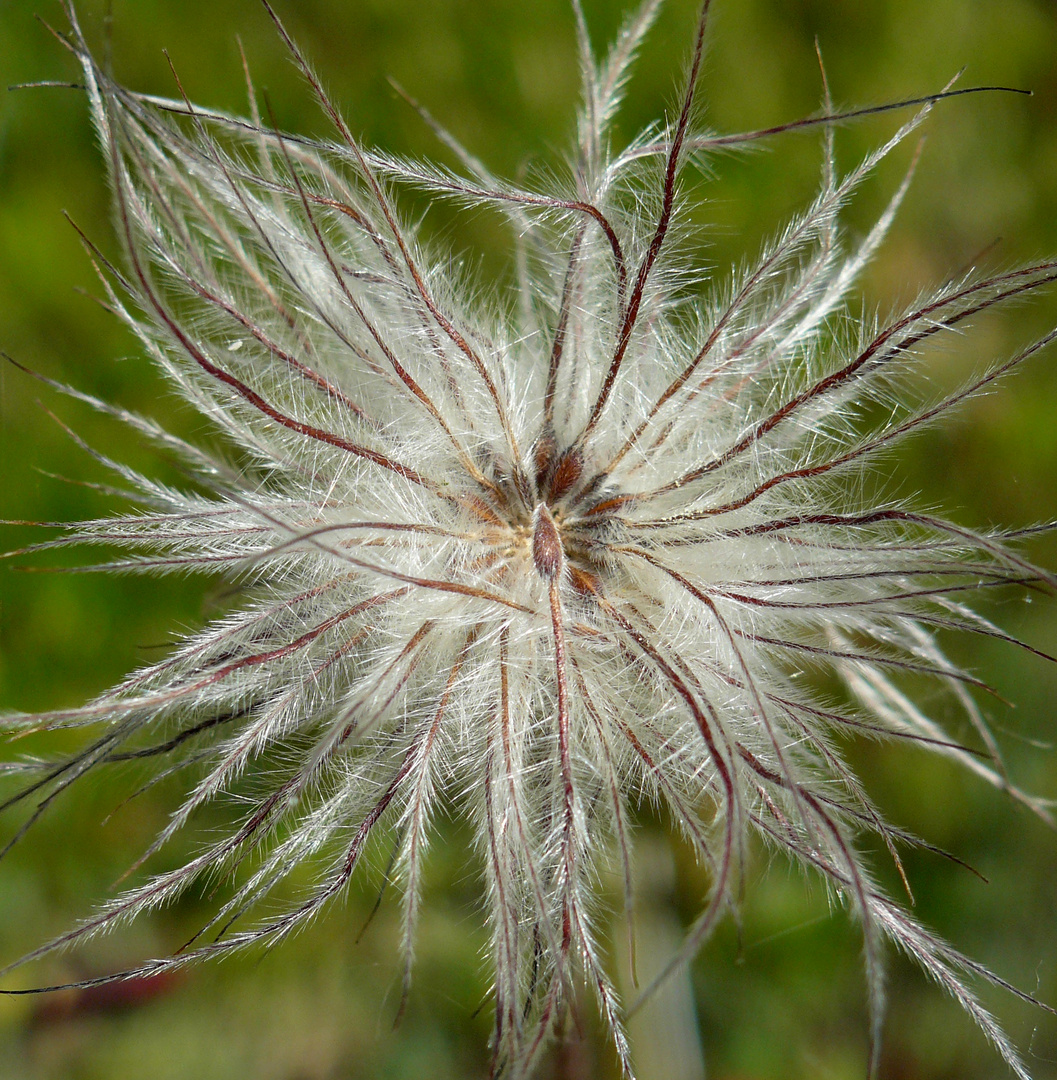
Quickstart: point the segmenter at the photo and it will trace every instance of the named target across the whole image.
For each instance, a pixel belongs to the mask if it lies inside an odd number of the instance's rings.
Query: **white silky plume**
[[[437,128],[464,166],[464,176],[360,147],[276,18],[276,25],[337,131],[333,143],[279,134],[267,123],[138,95],[114,83],[87,50],[71,8],[70,48],[79,58],[113,186],[124,267],[100,263],[110,303],[172,383],[224,436],[223,459],[74,389],[59,388],[126,422],[181,459],[197,483],[181,492],[110,462],[142,511],[78,524],[51,545],[103,544],[127,550],[115,571],[223,570],[243,586],[235,608],[82,709],[6,718],[9,729],[85,728],[84,747],[63,761],[24,763],[18,799],[43,799],[110,761],[153,758],[159,775],[187,768],[194,782],[149,855],[248,773],[257,777],[255,801],[188,864],[138,884],[25,962],[169,902],[202,877],[250,866],[211,924],[220,937],[115,977],[149,973],[286,936],[344,890],[373,838],[387,836],[403,896],[403,947],[409,975],[437,799],[452,796],[472,819],[492,936],[495,1074],[527,1076],[584,984],[596,999],[628,1076],[633,1071],[620,1002],[595,931],[605,912],[597,881],[614,859],[631,893],[632,821],[648,805],[661,807],[710,871],[711,891],[667,973],[690,959],[737,900],[749,839],[783,852],[825,881],[862,926],[877,1065],[886,942],[893,942],[961,1003],[1020,1078],[1028,1072],[969,984],[1001,979],[951,949],[879,888],[857,850],[865,833],[881,839],[898,865],[896,844],[913,839],[885,822],[840,754],[846,733],[927,746],[1046,813],[1007,781],[971,692],[980,683],[947,660],[934,639],[938,628],[1005,637],[967,605],[975,590],[1053,585],[998,535],[971,532],[899,503],[870,501],[866,476],[903,436],[930,424],[1049,344],[1041,339],[949,397],[931,400],[918,366],[924,345],[1057,278],[1055,262],[945,285],[887,323],[866,324],[843,306],[858,274],[882,240],[907,185],[858,247],[844,245],[837,214],[865,174],[921,125],[935,98],[913,103],[896,135],[847,175],[838,175],[826,133],[822,190],[743,272],[714,279],[695,269],[679,186],[684,167],[761,133],[719,138],[695,127],[694,95],[709,5],[701,12],[680,116],[618,149],[608,139],[630,64],[660,5],[650,0],[629,16],[605,63],[596,64],[577,5],[584,94],[574,158],[547,191],[501,182]],[[516,246],[517,277],[503,294],[490,294],[421,242],[397,205],[406,187],[504,214]],[[910,693],[923,675],[957,702],[995,762],[957,743]],[[296,866],[313,865],[316,884],[280,914],[263,902]],[[844,700],[813,691],[805,671],[843,682]]]

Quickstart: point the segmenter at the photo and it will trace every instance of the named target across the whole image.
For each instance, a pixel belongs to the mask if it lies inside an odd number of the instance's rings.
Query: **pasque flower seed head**
[[[453,797],[472,823],[490,929],[495,1073],[527,1075],[584,985],[594,997],[630,1076],[623,1008],[598,941],[604,866],[615,860],[631,894],[634,816],[650,804],[661,808],[707,868],[711,892],[666,973],[690,959],[737,901],[750,838],[783,853],[825,882],[861,925],[877,1048],[886,942],[894,943],[962,1004],[1019,1077],[1028,1073],[968,982],[998,979],[927,930],[875,882],[858,846],[870,834],[892,852],[909,837],[885,821],[840,753],[844,732],[927,746],[1045,813],[984,756],[962,745],[907,691],[911,679],[930,678],[994,748],[971,692],[978,682],[940,652],[938,629],[1004,635],[967,605],[975,590],[1053,585],[999,534],[980,534],[868,491],[879,457],[1037,353],[1053,334],[1003,360],[955,394],[930,400],[919,371],[925,347],[1057,278],[1057,262],[950,282],[883,324],[853,316],[845,301],[894,216],[910,177],[863,241],[847,247],[837,213],[876,163],[919,128],[940,95],[907,104],[900,130],[845,176],[834,164],[833,111],[808,122],[825,134],[822,189],[747,268],[727,277],[703,272],[688,239],[683,172],[714,152],[770,133],[720,137],[698,130],[694,107],[709,5],[702,10],[677,111],[621,148],[609,136],[630,64],[660,5],[648,0],[629,16],[604,63],[596,62],[575,0],[584,89],[574,159],[544,187],[501,182],[430,120],[464,167],[460,174],[362,147],[273,12],[278,30],[337,133],[333,142],[282,134],[256,111],[248,120],[122,88],[90,54],[71,8],[68,46],[79,59],[112,183],[124,265],[99,262],[108,300],[173,385],[224,436],[223,458],[73,388],[60,388],[123,421],[181,459],[196,481],[179,491],[111,462],[142,510],[74,525],[55,545],[120,545],[120,571],[221,570],[242,586],[233,609],[83,708],[6,718],[10,731],[83,727],[85,744],[63,760],[20,764],[23,785],[8,802],[46,800],[103,764],[136,757],[195,779],[147,855],[163,848],[202,808],[254,774],[255,798],[187,863],[142,881],[26,960],[86,938],[174,899],[199,879],[241,869],[211,926],[222,933],[116,977],[154,972],[285,937],[343,893],[378,834],[388,837],[403,898],[402,945],[409,975],[437,799]],[[423,241],[399,208],[406,188],[503,214],[517,249],[511,294],[491,295]],[[282,911],[266,902],[293,870],[310,865],[314,883]],[[826,674],[827,697],[798,674]]]

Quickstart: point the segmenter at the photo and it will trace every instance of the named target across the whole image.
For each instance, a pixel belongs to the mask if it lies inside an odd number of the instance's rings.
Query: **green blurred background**
[[[964,67],[963,82],[1031,88],[1035,96],[990,95],[944,103],[929,120],[923,163],[889,242],[863,282],[863,305],[887,309],[976,262],[997,268],[1057,253],[1057,7],[1048,0],[716,0],[701,97],[710,126],[738,131],[801,117],[819,107],[818,38],[838,104],[876,103],[937,90]],[[136,1077],[285,1080],[485,1076],[490,1025],[478,889],[466,830],[445,824],[435,850],[411,1003],[398,1031],[392,1030],[399,983],[393,895],[357,943],[375,894],[367,883],[297,940],[264,955],[193,970],[169,984],[131,989],[122,1000],[0,998],[0,1079],[123,1080]],[[501,175],[547,164],[569,146],[578,88],[571,14],[563,0],[297,0],[276,3],[364,142],[445,159],[429,133],[385,82],[392,75]],[[193,437],[201,425],[173,407],[131,338],[89,298],[100,290],[64,210],[109,254],[116,254],[103,171],[80,92],[37,88],[0,96],[0,348],[40,372],[160,418]],[[859,936],[841,912],[831,916],[821,887],[758,853],[749,874],[742,929],[726,925],[692,968],[697,1018],[712,1080],[841,1080],[864,1077],[867,1039]],[[994,791],[918,751],[860,746],[848,750],[892,819],[973,864],[990,883],[934,855],[906,853],[919,917],[1018,986],[1057,1004],[1057,836]],[[220,582],[21,572],[0,564],[0,706],[31,710],[82,702],[218,609]],[[900,453],[900,489],[968,525],[1026,525],[1057,517],[1057,352],[1053,351]],[[99,776],[57,803],[0,867],[0,963],[66,927],[104,895],[163,822],[178,793],[165,784],[106,819],[136,778]],[[116,74],[136,90],[172,94],[165,47],[191,96],[204,105],[246,110],[237,35],[282,127],[330,134],[255,0],[114,0],[113,51]],[[5,365],[0,368],[0,519],[61,521],[110,512],[118,504],[81,482],[108,478],[47,413],[51,408],[92,445],[163,478],[176,478],[139,440]],[[701,185],[702,259],[719,270],[748,257],[811,196],[819,175],[819,135],[800,134],[715,162],[715,177]],[[882,1076],[888,1080],[971,1080],[1009,1075],[967,1019],[916,971],[893,955]],[[1057,672],[1026,653],[992,643],[951,640],[950,653],[990,680],[1017,708],[984,701],[1016,782],[1039,795],[1057,796],[1052,714]],[[210,909],[204,895],[74,954],[5,978],[8,987],[105,971],[179,946]],[[696,13],[691,0],[670,0],[641,60],[617,134],[624,139],[673,104]],[[0,0],[0,83],[77,78],[73,62],[33,16],[66,25],[56,0]],[[697,911],[705,881],[680,848],[670,857],[654,825],[642,824],[643,938],[668,939]],[[928,362],[928,378],[948,386],[1057,322],[1055,294],[987,320]],[[1040,1080],[1057,1077],[1057,1020],[990,989],[985,994]],[[490,214],[430,214],[426,227],[492,274],[504,268],[503,238]],[[642,1080],[690,1078],[664,1051],[696,1036],[675,995],[644,1026]],[[1040,597],[993,602],[986,612],[1036,646],[1057,653],[1057,605]],[[850,234],[865,232],[904,173],[912,147],[902,148],[866,186],[846,217]],[[583,1043],[560,1064],[568,1076],[614,1076],[613,1060],[586,1007]],[[841,130],[837,153],[845,169],[895,128],[888,117]],[[624,6],[613,0],[584,0],[597,46],[612,38]],[[102,2],[79,5],[91,41],[103,45]],[[5,526],[2,549],[41,539],[40,529]],[[1043,539],[1029,553],[1057,567],[1057,543]],[[5,840],[20,818],[6,817]]]

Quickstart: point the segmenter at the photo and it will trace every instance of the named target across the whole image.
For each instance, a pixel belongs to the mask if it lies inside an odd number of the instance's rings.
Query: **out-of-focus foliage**
[[[1035,96],[984,95],[943,103],[930,118],[919,172],[892,234],[864,284],[864,308],[886,307],[975,264],[1003,267],[1057,252],[1057,14],[1050,0],[863,0],[716,0],[700,100],[710,127],[741,131],[811,114],[822,100],[815,37],[838,104],[873,104],[938,90],[963,67],[962,83],[1030,88]],[[391,896],[358,941],[376,896],[366,886],[300,938],[261,958],[195,969],[174,982],[108,1001],[61,998],[0,998],[0,1078],[251,1077],[257,1080],[482,1076],[490,1016],[479,958],[484,941],[467,838],[454,827],[436,850],[410,1006],[397,1032],[391,1030],[399,986]],[[572,15],[563,0],[413,3],[409,0],[279,0],[277,6],[365,143],[448,160],[428,130],[385,81],[390,74],[501,175],[545,167],[569,145],[577,87]],[[80,91],[32,88],[0,99],[0,348],[39,372],[196,432],[195,417],[171,416],[161,381],[114,319],[78,290],[101,292],[67,213],[107,254],[116,256],[103,169]],[[726,926],[693,966],[699,1018],[713,1080],[862,1077],[866,1055],[865,999],[854,927],[828,915],[822,891],[775,866],[748,890],[743,927]],[[984,785],[930,758],[862,745],[850,751],[891,818],[973,865],[990,883],[933,853],[906,853],[918,916],[1021,988],[1057,1003],[1057,836]],[[213,581],[20,572],[0,565],[0,705],[29,709],[80,703],[165,646],[181,627],[198,624],[222,598]],[[921,437],[898,462],[899,486],[965,524],[1025,526],[1057,516],[1057,357],[1051,350],[995,393],[971,403],[954,424]],[[246,109],[239,41],[280,128],[331,135],[255,0],[115,0],[112,29],[113,69],[124,83],[147,92],[174,94],[163,46],[192,100],[237,112]],[[8,961],[86,912],[158,830],[170,799],[163,783],[105,819],[134,784],[124,775],[61,799],[0,865],[0,961]],[[115,503],[90,485],[108,477],[47,412],[52,409],[91,446],[175,482],[180,475],[126,432],[5,365],[0,369],[0,518],[59,522],[106,513]],[[714,179],[686,181],[700,203],[701,256],[723,274],[809,199],[818,185],[818,134],[798,134],[713,162]],[[894,956],[882,1076],[920,1080],[1004,1075],[959,1009]],[[984,701],[1016,782],[1037,794],[1057,796],[1053,711],[1057,674],[1041,660],[1007,646],[953,641],[948,645],[1018,707]],[[86,953],[9,977],[8,985],[80,977],[176,948],[195,931],[208,897],[191,897],[147,926],[97,943]],[[674,103],[697,5],[670,0],[640,61],[621,130],[631,133]],[[64,25],[56,0],[0,2],[0,82],[77,78],[76,65],[33,15]],[[987,357],[1007,354],[1057,321],[1057,298],[990,319],[932,361],[938,385],[960,384]],[[495,218],[430,211],[425,225],[501,287],[505,251]],[[1040,1080],[1057,1076],[1057,1021],[1005,997],[987,995]],[[676,863],[664,888],[643,891],[643,937],[695,911],[707,881],[698,867]],[[1057,604],[1042,595],[1000,615],[1003,625],[1041,649],[1057,653]],[[846,219],[861,231],[877,216],[908,164],[910,148],[871,179]],[[838,133],[838,157],[848,165],[894,128],[891,116],[849,126]],[[586,1044],[562,1065],[571,1076],[607,1076],[611,1055],[585,1031]],[[584,0],[597,43],[611,38],[624,6]],[[85,0],[81,13],[98,46],[105,40],[101,3]],[[4,550],[41,538],[40,529],[4,526]],[[1030,553],[1048,567],[1057,566],[1057,543],[1038,541]],[[638,842],[649,856],[652,825],[644,824]]]

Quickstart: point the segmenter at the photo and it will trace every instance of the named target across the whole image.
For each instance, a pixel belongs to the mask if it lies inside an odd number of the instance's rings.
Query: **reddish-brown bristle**
[[[601,579],[594,573],[572,566],[569,575],[573,589],[578,593],[585,596],[601,596],[603,591]]]

